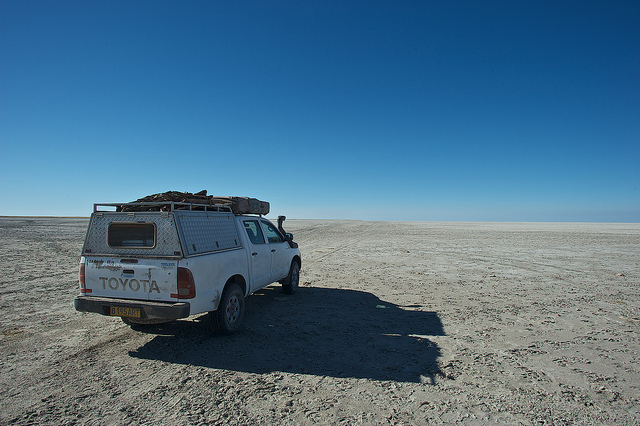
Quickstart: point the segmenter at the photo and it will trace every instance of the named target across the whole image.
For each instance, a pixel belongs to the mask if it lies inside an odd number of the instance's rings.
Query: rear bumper
[[[76,296],[74,299],[74,306],[77,311],[99,313],[99,314],[109,316],[111,307],[139,308],[141,311],[141,319],[159,319],[172,320],[189,317],[190,311],[190,304],[186,302],[168,303],[132,300],[85,296]]]

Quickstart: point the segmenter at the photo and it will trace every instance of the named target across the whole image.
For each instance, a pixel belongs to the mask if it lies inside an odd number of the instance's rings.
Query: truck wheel
[[[299,282],[299,266],[297,262],[293,261],[290,268],[289,275],[283,283],[283,291],[288,294],[294,294],[298,290]]]
[[[211,324],[214,331],[226,335],[233,334],[239,330],[244,314],[244,295],[240,287],[237,284],[233,283],[225,288],[219,305],[216,311],[211,312]]]

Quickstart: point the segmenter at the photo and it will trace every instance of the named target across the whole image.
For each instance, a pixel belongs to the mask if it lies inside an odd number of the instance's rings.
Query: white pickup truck
[[[136,211],[155,207],[130,204],[95,204],[88,228],[80,262],[79,281],[80,293],[74,300],[75,310],[119,317],[129,325],[162,323],[210,311],[211,326],[218,332],[231,335],[239,329],[244,313],[244,297],[274,282],[281,282],[286,293],[294,293],[298,287],[301,255],[290,234],[285,233],[282,227],[283,215],[278,219],[278,227],[260,215],[234,214],[230,207],[170,202],[157,211]],[[121,210],[124,205],[130,211],[112,211],[114,207]]]

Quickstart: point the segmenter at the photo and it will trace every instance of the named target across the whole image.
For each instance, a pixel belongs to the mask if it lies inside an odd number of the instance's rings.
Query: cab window
[[[264,225],[265,229],[265,233],[267,237],[269,243],[279,243],[284,241],[282,237],[275,227],[269,223],[263,221],[262,224]]]
[[[244,226],[246,230],[248,236],[250,240],[253,244],[264,244],[265,242],[264,236],[262,231],[257,221],[244,221]]]

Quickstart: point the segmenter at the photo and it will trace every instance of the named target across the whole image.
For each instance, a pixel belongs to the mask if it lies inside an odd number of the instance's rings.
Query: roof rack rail
[[[117,212],[123,212],[168,211],[173,212],[177,210],[217,211],[220,212],[232,212],[231,206],[192,203],[167,201],[168,202],[139,202],[117,203],[94,203],[94,212],[103,211],[109,211],[107,210],[100,210],[99,207],[115,207]]]

